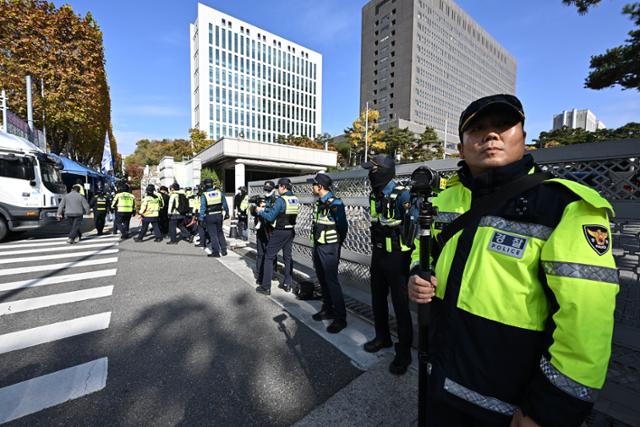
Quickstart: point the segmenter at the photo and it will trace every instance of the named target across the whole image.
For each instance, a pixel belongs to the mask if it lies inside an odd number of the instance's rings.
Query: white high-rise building
[[[581,128],[591,132],[605,128],[604,123],[597,119],[594,113],[588,109],[577,110],[576,108],[572,110],[566,110],[561,113],[554,115],[553,120],[553,125],[552,130],[556,130],[561,128],[564,126],[574,129]]]
[[[225,137],[231,137],[260,142],[276,142],[280,135],[308,136],[312,138],[321,133],[322,87],[322,55],[316,52],[198,2],[198,11],[196,21],[190,25],[191,83],[191,126],[207,132],[210,138],[216,140]]]

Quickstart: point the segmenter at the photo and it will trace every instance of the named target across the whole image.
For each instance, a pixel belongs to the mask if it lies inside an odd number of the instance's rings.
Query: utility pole
[[[27,106],[27,119],[29,131],[29,140],[33,143],[34,131],[33,117],[32,102],[32,83],[31,76],[27,74],[26,79],[26,84]]]
[[[364,161],[367,162],[368,160],[368,110],[369,112],[368,106],[368,102],[366,102],[365,123],[365,150]]]
[[[42,79],[41,77],[41,92],[42,114],[42,120],[43,142],[43,148],[46,154],[46,152],[48,152],[47,146],[46,125],[46,115],[44,106],[45,104],[44,82],[44,81],[43,77]]]
[[[8,132],[7,115],[7,107],[8,101],[6,95],[6,93],[4,89],[2,89],[1,94],[1,100],[0,108],[2,108],[2,112],[3,122],[2,130],[5,132]]]

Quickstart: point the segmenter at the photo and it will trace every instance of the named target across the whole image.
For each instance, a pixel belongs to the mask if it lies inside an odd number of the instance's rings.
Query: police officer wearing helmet
[[[165,244],[172,245],[178,244],[177,235],[177,229],[180,230],[181,239],[188,240],[189,232],[184,224],[184,212],[180,211],[181,198],[185,208],[189,204],[184,191],[180,189],[180,185],[175,181],[170,187],[170,191],[167,214],[168,214],[169,222],[168,232],[170,241]]]
[[[433,230],[438,243],[435,253],[435,274],[430,283],[413,274],[409,281],[409,294],[416,302],[432,304],[432,329],[430,333],[430,373],[427,411],[431,426],[471,425],[514,426],[580,426],[589,414],[599,389],[603,386],[610,356],[616,294],[619,290],[617,271],[612,252],[610,225],[611,205],[594,190],[572,181],[545,176],[525,151],[524,112],[520,101],[513,95],[493,95],[472,102],[462,113],[459,123],[461,168],[445,189],[433,201],[438,210]],[[413,256],[418,261],[419,246]]]
[[[143,198],[139,213],[142,217],[142,225],[139,234],[133,241],[141,242],[147,231],[149,226],[151,224],[155,238],[154,242],[162,242],[162,235],[159,226],[159,215],[163,205],[163,200],[161,196],[155,193],[155,185],[149,184],[146,189],[146,194]]]
[[[105,193],[102,185],[98,184],[95,195],[94,195],[89,203],[90,207],[93,209],[95,226],[97,231],[97,235],[102,235],[104,228],[107,214],[109,210],[110,202],[109,197]]]
[[[411,205],[409,189],[395,181],[395,163],[391,157],[381,154],[373,157],[369,162],[363,163],[362,167],[369,171],[369,179],[372,189],[370,196],[371,241],[373,246],[370,268],[371,290],[375,329],[375,337],[364,345],[365,351],[374,353],[383,348],[391,347],[392,343],[389,326],[389,314],[387,297],[390,293],[397,324],[399,342],[395,344],[396,355],[389,367],[390,372],[399,375],[404,374],[411,362],[411,350],[413,331],[407,288],[411,258],[412,242],[404,242],[401,232],[405,214]]]
[[[121,239],[127,239],[129,235],[130,218],[135,214],[135,199],[134,195],[130,193],[130,190],[128,185],[124,183],[119,183],[117,187],[117,192],[111,203],[111,208],[115,211],[114,228],[114,235],[119,230],[121,234]]]
[[[269,239],[273,231],[273,225],[256,214],[259,207],[265,208],[269,208],[275,204],[277,191],[274,182],[269,180],[264,182],[263,187],[263,195],[259,202],[251,206],[249,210],[254,217],[254,222],[256,233],[256,247],[257,251],[256,258],[256,269],[255,273],[257,285],[262,285],[264,274],[264,260]],[[274,257],[272,271],[276,271],[276,264],[277,260]]]
[[[322,289],[323,304],[321,310],[312,316],[315,321],[334,320],[326,329],[328,333],[338,333],[347,326],[346,317],[346,309],[343,295],[338,276],[338,269],[341,246],[347,236],[348,228],[344,205],[341,199],[335,197],[331,190],[332,180],[327,174],[319,173],[311,180],[313,193],[319,197],[315,203],[312,221],[313,264]]]
[[[201,197],[200,218],[205,220],[207,229],[211,242],[210,252],[208,256],[218,257],[227,255],[227,249],[226,242],[222,227],[223,223],[223,210],[224,212],[224,219],[229,219],[229,211],[227,203],[223,193],[220,189],[215,186],[211,177],[204,180],[205,189]]]
[[[296,219],[300,209],[300,203],[297,197],[293,194],[291,181],[287,178],[281,178],[278,182],[278,190],[280,197],[276,199],[274,204],[268,208],[262,207],[256,207],[257,215],[267,223],[271,223],[274,230],[268,241],[264,258],[264,268],[262,284],[256,288],[256,292],[266,295],[270,295],[271,283],[277,254],[282,248],[284,261],[284,281],[281,287],[286,292],[290,292],[293,283],[292,274],[293,267],[292,252],[292,247],[295,236],[295,229]]]

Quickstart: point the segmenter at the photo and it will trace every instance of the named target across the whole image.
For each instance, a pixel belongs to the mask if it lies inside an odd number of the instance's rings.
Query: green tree
[[[430,127],[426,127],[424,132],[419,136],[417,149],[413,151],[417,154],[414,154],[415,161],[426,161],[444,158],[444,141],[439,138],[434,128]]]
[[[220,188],[223,188],[223,183],[220,179],[215,169],[209,168],[203,168],[201,171],[201,182],[203,182],[206,178],[210,178],[213,180],[214,184]]]
[[[537,148],[546,148],[563,145],[569,145],[614,140],[620,140],[636,138],[640,138],[640,123],[630,122],[623,126],[615,129],[601,129],[591,132],[581,128],[573,129],[566,126],[553,131],[541,132],[538,138],[533,140]]]
[[[189,129],[190,139],[193,150],[193,154],[199,153],[205,149],[215,141],[213,141],[208,139],[208,135],[206,132],[196,128]]]
[[[368,110],[368,121],[366,112],[362,112],[358,118],[353,122],[352,126],[345,129],[344,133],[351,145],[351,152],[349,156],[351,165],[354,165],[364,158],[365,142],[365,135],[366,135],[369,150],[375,152],[385,152],[385,144],[382,138],[385,132],[378,128],[379,111],[375,110]],[[368,126],[368,134],[366,131]]]
[[[382,152],[391,156],[395,159],[407,160],[412,154],[413,149],[416,145],[416,139],[414,134],[407,128],[390,127],[384,134],[382,138],[385,147]]]
[[[640,91],[640,3],[636,2],[625,5],[622,12],[634,22],[636,28],[628,33],[629,37],[625,44],[609,49],[603,54],[592,56],[590,63],[590,72],[585,81],[585,87],[596,90],[618,85],[625,89],[635,89]],[[590,7],[599,4],[601,0],[563,0],[564,4],[576,6],[580,14],[586,13]]]
[[[145,139],[137,141],[135,152],[125,158],[125,165],[137,165],[141,166],[150,165],[158,165],[162,158],[169,155],[179,161],[183,158],[192,156],[192,151],[190,142],[183,139],[176,139],[150,140]]]

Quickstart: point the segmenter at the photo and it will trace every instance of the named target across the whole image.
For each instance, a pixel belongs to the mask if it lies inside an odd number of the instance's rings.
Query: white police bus
[[[60,170],[63,166],[58,159],[48,155],[26,139],[0,131],[0,242],[6,237],[9,231],[17,232],[40,228],[56,221],[56,210],[61,199],[66,192],[66,188],[62,181]]]

